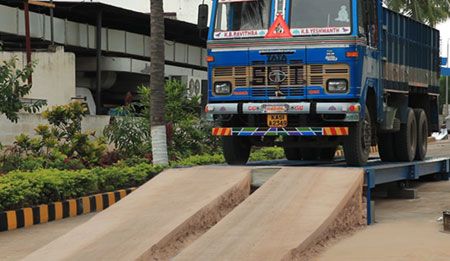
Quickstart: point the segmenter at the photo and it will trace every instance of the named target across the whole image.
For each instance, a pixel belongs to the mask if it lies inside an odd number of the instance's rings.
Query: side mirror
[[[209,8],[207,4],[200,4],[198,10],[198,29],[202,31],[207,29],[208,27],[208,18]]]

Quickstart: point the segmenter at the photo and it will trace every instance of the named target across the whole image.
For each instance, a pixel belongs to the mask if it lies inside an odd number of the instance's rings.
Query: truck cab
[[[431,132],[438,129],[439,32],[432,28],[382,7],[381,0],[214,0],[208,36],[208,75],[209,79],[208,102],[205,111],[214,123],[213,135],[222,137],[225,160],[230,164],[238,165],[247,163],[252,146],[282,146],[288,160],[332,160],[338,148],[343,146],[346,162],[352,166],[362,166],[368,161],[372,146],[378,145],[381,159],[385,161],[405,161],[422,160],[426,157],[427,139]]]

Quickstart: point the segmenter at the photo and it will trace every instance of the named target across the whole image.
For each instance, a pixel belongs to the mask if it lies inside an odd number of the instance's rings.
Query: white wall
[[[34,130],[38,125],[43,124],[48,124],[47,120],[46,120],[39,114],[34,114],[20,113],[18,123],[12,123],[3,115],[0,116],[0,142],[4,145],[11,145],[15,141],[15,137],[23,133],[32,136],[34,135]],[[82,126],[83,131],[95,131],[96,136],[102,136],[104,128],[109,124],[110,118],[109,116],[87,116],[83,119]]]
[[[46,99],[48,106],[61,105],[69,103],[76,94],[75,83],[75,55],[72,53],[65,53],[61,47],[55,52],[35,52],[32,56],[32,60],[37,62],[36,66],[33,73],[33,85],[30,94],[24,98],[39,99]],[[0,63],[15,56],[18,58],[18,67],[22,68],[26,63],[26,54],[21,52],[0,52]]]

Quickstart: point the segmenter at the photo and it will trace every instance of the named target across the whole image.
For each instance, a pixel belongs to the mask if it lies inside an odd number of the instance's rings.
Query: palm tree
[[[439,23],[444,21],[450,18],[450,0],[385,0],[386,5],[391,9],[395,11],[400,12],[417,20],[421,21],[430,25],[434,27]]]
[[[164,73],[165,61],[165,53],[164,49],[165,33],[164,17],[163,4],[163,0],[150,0],[151,11],[150,28],[151,34],[150,49],[151,67],[150,65],[151,107],[151,116],[150,114],[153,159],[153,163],[159,165],[168,165],[167,140],[165,118],[165,91],[164,87],[165,83]]]

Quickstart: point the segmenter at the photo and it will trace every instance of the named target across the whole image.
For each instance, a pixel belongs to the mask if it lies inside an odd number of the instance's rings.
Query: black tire
[[[422,161],[426,159],[426,157],[428,146],[428,121],[427,116],[424,110],[422,109],[416,109],[414,110],[417,126],[417,147],[416,151],[415,160],[417,160]]]
[[[319,160],[320,156],[320,152],[318,149],[312,148],[304,148],[300,150],[303,158],[303,160],[311,161],[315,161]]]
[[[378,147],[380,158],[383,162],[393,162],[397,161],[397,159],[395,153],[394,137],[394,133],[378,133]]]
[[[413,109],[408,108],[407,117],[407,122],[401,125],[400,131],[394,134],[396,156],[399,161],[408,162],[412,162],[415,158],[417,146],[417,126],[415,114]]]
[[[302,160],[301,150],[298,148],[284,148],[284,151],[286,159],[290,161],[295,161]]]
[[[222,137],[223,145],[223,151],[226,162],[230,165],[244,165],[248,162],[250,154],[251,148],[251,144],[247,138],[241,137]]]
[[[371,149],[371,140],[372,136],[371,134],[372,130],[371,124],[372,124],[371,120],[370,113],[367,107],[365,109],[365,117],[363,121],[361,121],[350,127],[350,131],[349,136],[347,136],[343,144],[345,157],[348,166],[362,166],[366,164],[369,158],[370,153]]]
[[[323,161],[332,161],[334,159],[336,152],[337,148],[336,147],[333,147],[329,148],[324,148],[320,149],[320,159]]]

